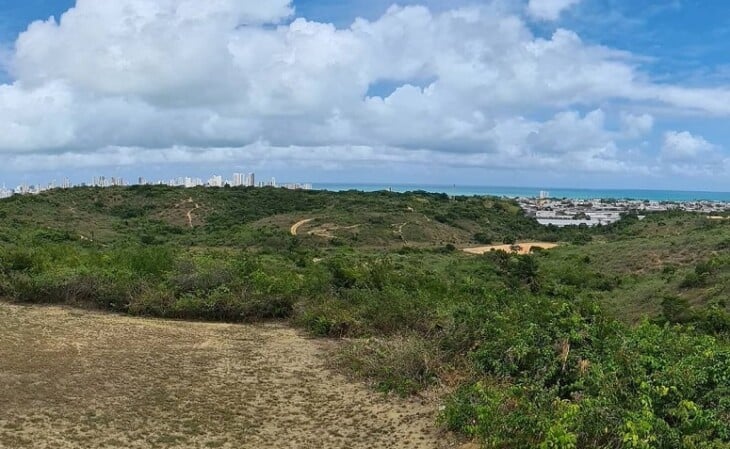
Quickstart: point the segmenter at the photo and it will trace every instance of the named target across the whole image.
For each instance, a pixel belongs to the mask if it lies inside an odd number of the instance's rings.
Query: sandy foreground
[[[435,405],[413,400],[387,398],[326,369],[324,357],[331,343],[308,339],[284,325],[231,325],[149,320],[54,307],[22,307],[0,303],[0,448],[66,449],[77,448],[353,448],[409,448],[418,449],[451,447],[435,427]]]

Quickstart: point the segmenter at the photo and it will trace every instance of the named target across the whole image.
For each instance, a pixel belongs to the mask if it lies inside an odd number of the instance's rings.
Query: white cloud
[[[624,112],[620,113],[620,120],[622,128],[622,131],[627,138],[636,138],[641,137],[651,132],[654,126],[655,120],[653,116],[649,114],[635,114]]]
[[[0,86],[0,150],[18,167],[127,163],[146,161],[212,161],[256,158],[278,160],[308,156],[311,163],[346,164],[370,159],[382,163],[414,161],[420,163],[614,172],[650,169],[649,154],[642,161],[621,148],[625,141],[647,137],[656,126],[655,119],[641,109],[654,108],[716,116],[730,116],[730,88],[695,88],[653,83],[632,55],[582,41],[575,32],[559,28],[548,39],[534,36],[525,18],[490,4],[435,13],[424,7],[392,7],[376,21],[358,19],[346,30],[300,18],[289,20],[293,10],[290,1],[216,0],[117,0],[113,2],[80,0],[60,19],[34,23],[19,37],[9,63],[14,83]],[[529,2],[532,16],[550,19],[577,1]],[[396,90],[368,98],[371,86],[384,83],[396,86]],[[635,112],[620,113],[616,104]],[[665,159],[676,150],[671,145]],[[608,130],[619,122],[619,131]]]
[[[62,83],[49,83],[32,90],[25,90],[19,85],[0,85],[0,146],[15,151],[32,151],[72,144],[75,138],[73,123],[73,116],[74,98]]]
[[[554,21],[560,18],[562,12],[578,4],[582,0],[529,0],[528,7],[527,5],[528,13],[534,18],[540,20]]]
[[[700,162],[708,162],[709,159],[716,159],[716,153],[717,147],[700,136],[695,136],[686,131],[681,132],[673,131],[665,132],[662,150],[662,157],[669,161],[695,161],[701,158],[705,160]]]

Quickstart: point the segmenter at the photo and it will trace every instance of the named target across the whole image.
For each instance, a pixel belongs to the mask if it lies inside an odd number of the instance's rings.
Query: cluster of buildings
[[[1,187],[0,190],[0,199],[4,199],[9,197],[13,195],[14,193],[13,191],[8,189],[3,185],[2,189]]]
[[[158,181],[154,183],[149,183],[143,177],[138,179],[138,185],[151,185],[151,184],[190,188],[199,187],[223,187],[227,186],[234,187],[277,187],[274,177],[268,183],[260,182],[256,184],[255,173],[234,173],[231,181],[220,175],[214,175],[205,182],[202,178],[184,177],[173,178],[167,181]]]
[[[21,195],[36,194],[55,189],[66,189],[74,187],[96,187],[103,188],[136,185],[165,185],[173,187],[183,187],[187,188],[202,187],[220,188],[228,186],[233,187],[278,187],[296,190],[312,190],[312,184],[306,183],[289,183],[278,185],[275,178],[265,181],[256,182],[256,177],[254,173],[234,173],[232,179],[226,179],[220,175],[214,175],[206,181],[200,178],[186,177],[178,177],[166,181],[160,180],[151,183],[143,177],[139,177],[136,184],[127,182],[124,178],[118,177],[94,176],[90,183],[73,184],[68,178],[64,178],[62,182],[57,184],[55,180],[45,185],[34,185],[22,184],[12,189],[8,189],[3,185],[0,189],[0,199],[7,198],[16,194]]]
[[[601,225],[607,225],[619,221],[624,214],[635,213],[642,219],[645,213],[678,210],[702,213],[710,215],[715,214],[721,214],[730,211],[730,203],[713,201],[659,201],[637,200],[617,200],[595,199],[590,200],[558,199],[550,198],[548,192],[540,192],[540,196],[533,198],[519,198],[518,202],[527,215],[536,218],[540,224],[562,227],[583,225],[591,227]]]
[[[33,194],[37,194],[48,190],[57,189],[66,189],[74,186],[68,178],[64,178],[59,184],[54,180],[45,185],[34,185],[22,184],[12,189],[7,188],[4,183],[0,189],[0,199],[8,198],[16,194],[20,195]]]
[[[90,185],[90,186],[95,187],[114,187],[125,186],[127,185],[124,179],[120,177],[115,177],[107,178],[104,176],[94,176]],[[69,186],[61,188],[70,188],[70,183]]]

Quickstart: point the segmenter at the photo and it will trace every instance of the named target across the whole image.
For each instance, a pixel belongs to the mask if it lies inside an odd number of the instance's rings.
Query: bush
[[[695,272],[689,272],[680,283],[679,287],[684,289],[697,288],[704,286],[706,277]]]
[[[15,271],[24,271],[37,270],[41,269],[45,263],[45,258],[43,255],[36,251],[20,249],[16,249],[8,253],[3,259],[3,265],[7,266],[8,269]]]
[[[350,342],[341,349],[336,357],[336,364],[357,375],[375,381],[378,389],[385,392],[393,391],[403,396],[413,394],[433,384],[437,381],[442,362],[438,350],[433,343],[418,336],[400,336],[386,340],[372,339]]]
[[[40,274],[30,275],[25,273],[12,275],[8,293],[11,299],[25,303],[48,304],[67,304],[125,312],[128,308],[129,301],[138,295],[146,287],[143,282],[118,274],[112,276],[99,273],[47,272]]]
[[[675,296],[665,296],[661,304],[663,312],[662,311],[663,319],[671,323],[687,323],[693,319],[693,315],[688,299]]]
[[[488,447],[567,447],[580,448],[647,447],[662,449],[689,447],[687,441],[700,442],[707,448],[724,448],[730,436],[730,402],[723,399],[728,393],[727,377],[730,373],[730,351],[710,337],[697,336],[692,329],[656,326],[645,322],[633,331],[603,319],[594,309],[563,302],[513,297],[458,315],[454,325],[463,336],[467,328],[470,336],[456,347],[471,347],[471,357],[484,377],[459,389],[448,401],[441,418],[448,427],[479,439]]]
[[[571,241],[572,244],[580,246],[585,245],[589,243],[593,240],[593,236],[590,234],[586,232],[582,232],[577,234],[576,234]]]
[[[488,233],[483,232],[479,232],[475,234],[474,233],[473,239],[478,243],[486,245],[490,245],[492,244],[494,240],[494,236]]]
[[[175,260],[175,256],[171,248],[158,246],[139,246],[135,247],[131,247],[120,250],[115,254],[117,265],[125,266],[133,272],[144,277],[160,277],[161,275],[170,271],[174,268]]]
[[[130,313],[142,315],[181,319],[199,319],[216,321],[243,322],[288,318],[292,313],[295,300],[291,297],[277,295],[267,296],[249,292],[245,290],[234,290],[227,287],[220,287],[204,294],[189,293],[176,296],[173,291],[163,288],[147,291],[131,300],[129,307]]]
[[[320,300],[317,304],[309,304],[296,310],[295,322],[302,326],[315,336],[324,337],[342,338],[349,336],[363,334],[353,315],[354,311],[352,308],[344,306],[337,299],[330,298]]]

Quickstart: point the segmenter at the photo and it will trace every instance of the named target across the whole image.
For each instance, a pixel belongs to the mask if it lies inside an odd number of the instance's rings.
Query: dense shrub
[[[487,245],[491,245],[495,239],[494,236],[488,233],[484,232],[479,232],[475,234],[474,233],[473,239],[478,243]]]
[[[349,343],[340,350],[335,361],[338,365],[366,378],[376,379],[378,389],[386,392],[394,391],[403,396],[415,393],[431,385],[437,381],[441,362],[438,348],[434,347],[433,342],[418,336],[413,335],[405,337],[397,337],[385,340],[381,339],[371,339],[354,341]]]
[[[705,277],[700,274],[696,272],[690,272],[684,277],[680,283],[680,288],[688,289],[691,288],[697,288],[701,287],[705,285]]]
[[[476,346],[470,353],[485,379],[462,387],[450,400],[441,418],[449,427],[476,437],[487,447],[563,447],[586,448],[637,447],[646,448],[725,448],[730,436],[730,401],[726,400],[730,386],[730,352],[711,337],[697,337],[690,329],[656,326],[646,322],[634,331],[603,320],[595,311],[583,310],[567,303],[552,303],[529,298],[489,312],[478,320],[459,321],[458,326],[482,326],[474,331]]]

